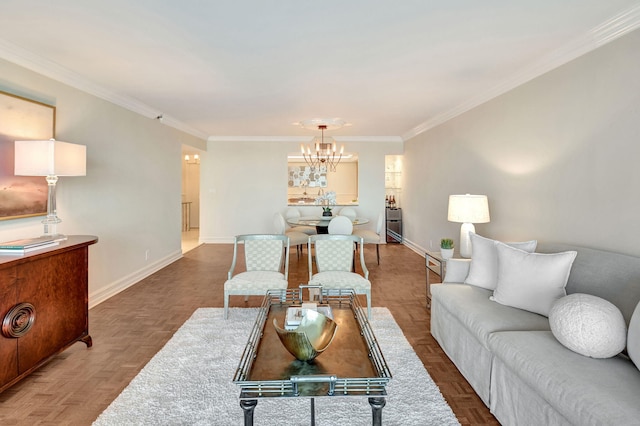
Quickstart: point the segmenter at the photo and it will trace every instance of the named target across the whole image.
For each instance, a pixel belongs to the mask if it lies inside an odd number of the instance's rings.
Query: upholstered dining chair
[[[329,222],[328,231],[329,234],[351,235],[353,231],[353,223],[348,217],[344,216],[336,216]]]
[[[304,225],[291,225],[293,230],[304,233],[308,235],[313,235],[317,234],[316,227],[312,226]],[[285,213],[286,220],[293,219],[298,219],[301,217],[300,213],[298,209],[294,207],[288,207]]]
[[[345,207],[340,210],[338,214],[341,216],[345,216],[349,218],[352,222],[356,219],[357,215],[356,210],[350,207]]]
[[[250,235],[239,235],[235,237],[232,264],[228,273],[228,278],[224,284],[224,317],[226,320],[228,316],[229,296],[234,295],[244,295],[246,301],[250,295],[265,295],[268,289],[286,289],[288,285],[289,245],[289,237],[284,235],[266,234],[252,234]],[[244,243],[244,251],[246,271],[235,274],[238,255],[238,245]]]
[[[286,229],[286,223],[284,218],[281,213],[276,213],[274,216],[274,220],[275,230],[276,234],[283,234],[289,237],[290,241],[290,246],[295,246],[296,248],[298,259],[303,248],[307,243],[308,239],[308,235],[302,232],[297,231],[296,228]]]
[[[365,244],[376,244],[377,265],[381,264],[380,263],[380,257],[379,250],[380,244],[382,244],[384,240],[382,233],[383,233],[384,217],[384,213],[379,213],[375,232],[371,230],[365,229],[355,229],[352,234],[363,238]],[[364,246],[361,247],[364,249]]]
[[[368,278],[370,273],[366,267],[362,250],[359,257],[362,275],[353,271],[354,253],[354,244],[363,244],[362,238],[351,235],[342,235],[322,234],[309,237],[308,248],[309,286],[321,286],[323,290],[354,289],[356,294],[366,294],[367,301],[368,317],[371,318],[371,284]],[[313,273],[313,259],[315,257],[316,273]],[[315,247],[315,256],[310,255]]]

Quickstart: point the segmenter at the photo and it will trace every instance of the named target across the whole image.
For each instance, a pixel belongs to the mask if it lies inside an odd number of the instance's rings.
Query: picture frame
[[[41,176],[14,176],[14,141],[19,140],[47,140],[55,137],[55,121],[56,107],[47,104],[2,91],[0,91],[0,220],[8,220],[29,217],[47,215],[48,186],[45,179]]]
[[[308,187],[313,188],[327,188],[327,173],[326,166],[322,166],[316,170],[308,166],[288,166],[288,187],[300,187],[304,188]]]

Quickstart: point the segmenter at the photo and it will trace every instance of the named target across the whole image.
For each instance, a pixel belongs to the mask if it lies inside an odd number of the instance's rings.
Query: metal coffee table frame
[[[366,312],[362,307],[353,289],[331,290],[322,289],[319,303],[331,306],[334,314],[353,316],[358,329],[349,331],[360,335],[364,350],[360,355],[362,362],[371,373],[364,377],[341,377],[330,372],[319,374],[313,370],[313,365],[309,366],[289,355],[279,341],[264,351],[262,358],[271,356],[274,348],[279,351],[279,345],[286,355],[276,354],[279,365],[283,362],[290,364],[284,372],[274,371],[272,375],[277,377],[256,380],[252,378],[252,370],[259,356],[265,333],[269,334],[266,345],[273,344],[273,336],[267,327],[273,328],[273,324],[266,324],[271,314],[282,325],[287,307],[301,304],[302,299],[302,289],[270,290],[266,293],[234,377],[232,381],[240,387],[240,405],[244,411],[244,420],[245,426],[253,425],[253,414],[259,398],[311,397],[311,425],[315,424],[314,397],[367,396],[372,409],[372,424],[376,426],[381,425],[382,409],[385,405],[386,387],[392,376],[384,358],[367,317]],[[330,357],[330,348],[315,361],[322,362],[322,358]],[[334,340],[333,345],[339,344]],[[340,326],[337,333],[341,333]]]

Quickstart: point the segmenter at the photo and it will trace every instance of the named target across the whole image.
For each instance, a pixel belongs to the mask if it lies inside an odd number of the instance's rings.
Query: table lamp
[[[42,222],[44,226],[44,236],[52,237],[57,240],[67,239],[64,235],[57,233],[57,225],[62,220],[57,216],[56,199],[56,184],[59,176],[86,176],[86,146],[51,139],[49,140],[15,141],[14,172],[15,176],[45,176],[48,186],[47,216]]]
[[[472,254],[472,248],[469,233],[475,231],[474,223],[486,223],[490,221],[488,203],[488,199],[486,195],[476,195],[466,194],[464,195],[450,195],[448,207],[448,220],[454,222],[462,223],[460,233],[460,255],[465,258],[470,258]]]

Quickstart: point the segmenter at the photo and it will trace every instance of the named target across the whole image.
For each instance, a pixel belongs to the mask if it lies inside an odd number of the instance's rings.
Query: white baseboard
[[[202,238],[201,236],[200,241],[201,243],[210,244],[233,244],[235,239],[235,237],[231,237],[211,238]]]
[[[89,309],[103,302],[154,273],[183,257],[182,252],[179,250],[164,257],[133,273],[128,275],[89,295]]]
[[[421,256],[423,257],[427,256],[425,254],[427,250],[428,249],[426,249],[411,241],[405,238],[403,238],[403,243],[405,246]]]

